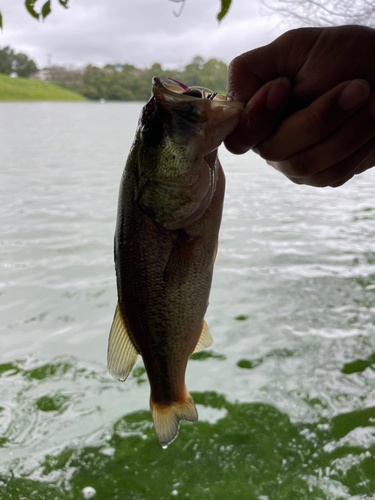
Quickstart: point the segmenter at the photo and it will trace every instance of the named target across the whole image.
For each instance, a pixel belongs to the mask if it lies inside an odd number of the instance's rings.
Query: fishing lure
[[[200,97],[204,99],[207,98],[205,99],[213,100],[217,94],[213,92],[209,89],[202,87],[188,87],[182,83],[170,77],[167,78],[172,81],[182,88],[185,91],[182,93],[195,97]]]

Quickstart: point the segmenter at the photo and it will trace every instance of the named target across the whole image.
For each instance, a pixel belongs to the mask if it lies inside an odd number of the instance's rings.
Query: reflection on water
[[[124,385],[108,376],[105,364],[107,338],[116,302],[112,246],[119,180],[142,104],[48,103],[1,103],[0,108],[0,134],[2,138],[0,274],[0,474],[0,499],[167,499],[171,498],[250,499],[371,500],[375,494],[375,369],[375,174],[371,170],[338,190],[322,190],[293,185],[252,155],[234,157],[222,149],[221,156],[228,180],[224,216],[207,320],[215,341],[213,349],[192,355],[187,372],[187,386],[197,403],[200,420],[195,424],[182,424],[179,437],[166,451],[161,449],[155,436],[148,407],[149,387],[141,360]]]

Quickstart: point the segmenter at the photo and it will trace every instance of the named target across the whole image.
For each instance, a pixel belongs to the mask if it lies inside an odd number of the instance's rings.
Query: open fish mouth
[[[153,77],[152,82],[152,87],[154,95],[158,96],[159,92],[169,97],[169,101],[179,102],[183,101],[188,102],[195,101],[198,99],[206,99],[212,101],[242,110],[244,106],[244,103],[236,101],[228,101],[225,95],[218,94],[204,87],[196,86],[189,87],[169,77],[167,78],[175,84],[166,83],[160,77]]]

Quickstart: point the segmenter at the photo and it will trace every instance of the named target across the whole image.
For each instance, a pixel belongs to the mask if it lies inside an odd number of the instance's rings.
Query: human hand
[[[375,165],[375,92],[375,59],[375,30],[356,26],[345,26],[334,28],[318,28],[294,30],[283,35],[269,45],[244,54],[232,61],[229,69],[228,98],[247,101],[239,127],[225,140],[226,149],[239,155],[252,148],[271,164],[295,182],[319,186],[339,186],[356,174]]]

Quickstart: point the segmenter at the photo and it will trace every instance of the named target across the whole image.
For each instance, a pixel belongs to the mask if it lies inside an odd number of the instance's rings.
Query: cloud
[[[276,16],[260,17],[258,3],[247,0],[233,0],[233,4],[226,18],[219,24],[216,19],[220,4],[219,0],[187,0],[181,17],[174,17],[173,10],[179,10],[180,4],[164,0],[71,0],[69,9],[65,10],[54,0],[52,4],[52,14],[43,22],[37,22],[26,12],[22,0],[14,0],[2,8],[4,19],[4,29],[0,39],[1,46],[9,45],[15,49],[26,53],[35,60],[40,67],[46,66],[50,53],[53,64],[61,64],[69,66],[83,66],[89,63],[100,65],[107,63],[129,63],[142,67],[149,66],[154,62],[158,62],[167,67],[178,67],[190,62],[195,55],[200,55],[206,59],[213,57],[229,62],[235,56],[245,51],[270,42],[283,31],[278,25],[279,20]]]

